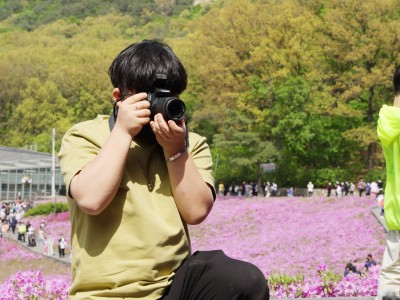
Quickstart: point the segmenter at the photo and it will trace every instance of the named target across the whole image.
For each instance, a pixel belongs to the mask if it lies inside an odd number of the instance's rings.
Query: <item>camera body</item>
[[[154,119],[155,114],[161,113],[166,121],[171,120],[176,122],[184,118],[186,113],[186,106],[183,101],[176,97],[172,96],[169,90],[163,88],[164,83],[168,77],[163,74],[156,74],[156,77],[153,90],[148,93],[147,99],[150,103],[151,119]]]

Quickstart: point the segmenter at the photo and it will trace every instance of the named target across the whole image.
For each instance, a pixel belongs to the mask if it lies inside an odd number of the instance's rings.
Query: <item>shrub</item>
[[[24,215],[26,217],[31,216],[44,215],[48,215],[55,212],[58,213],[68,211],[68,207],[67,203],[62,202],[59,202],[55,203],[48,203],[36,205],[36,206],[28,210]]]

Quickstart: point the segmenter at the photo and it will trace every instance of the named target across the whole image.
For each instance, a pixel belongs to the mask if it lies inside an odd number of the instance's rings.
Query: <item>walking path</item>
[[[2,236],[4,237],[15,241],[21,245],[21,246],[25,247],[30,250],[42,255],[50,259],[52,259],[58,261],[62,263],[69,264],[71,263],[71,259],[69,255],[67,255],[64,257],[59,258],[58,248],[58,244],[56,240],[54,243],[53,248],[53,256],[46,255],[44,250],[44,246],[43,246],[39,244],[36,238],[36,246],[32,247],[28,245],[28,241],[27,237],[25,242],[18,241],[18,234],[16,231],[14,235],[10,230],[6,235]]]
[[[388,232],[388,231],[385,220],[384,215],[381,215],[381,211],[379,207],[373,207],[371,210],[372,213],[383,228],[386,231],[384,232]]]

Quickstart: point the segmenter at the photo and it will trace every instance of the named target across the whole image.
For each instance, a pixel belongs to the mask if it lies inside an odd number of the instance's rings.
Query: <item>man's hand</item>
[[[148,124],[150,121],[150,105],[149,101],[145,100],[148,94],[145,93],[139,93],[117,103],[118,109],[118,116],[115,127],[119,130],[129,133],[132,138],[133,138],[140,132],[144,125]]]
[[[150,121],[150,125],[156,137],[157,141],[162,147],[166,158],[174,155],[178,152],[185,147],[185,143],[186,129],[184,119],[182,119],[176,124],[174,120],[165,121],[161,113],[154,116],[154,121]]]

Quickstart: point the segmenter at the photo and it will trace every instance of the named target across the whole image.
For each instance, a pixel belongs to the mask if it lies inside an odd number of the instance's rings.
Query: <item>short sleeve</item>
[[[99,152],[105,140],[104,133],[101,136],[101,131],[98,125],[94,122],[89,121],[75,125],[70,129],[67,132],[62,139],[61,148],[58,155],[61,170],[67,190],[69,196],[69,188],[72,178],[84,168],[84,166],[94,159]]]
[[[212,158],[210,150],[205,137],[201,137],[201,136],[194,133],[190,133],[189,138],[190,144],[189,149],[189,153],[190,153],[195,164],[200,174],[204,180],[210,187],[212,191],[214,199],[216,198],[215,184],[215,180],[212,174]]]

